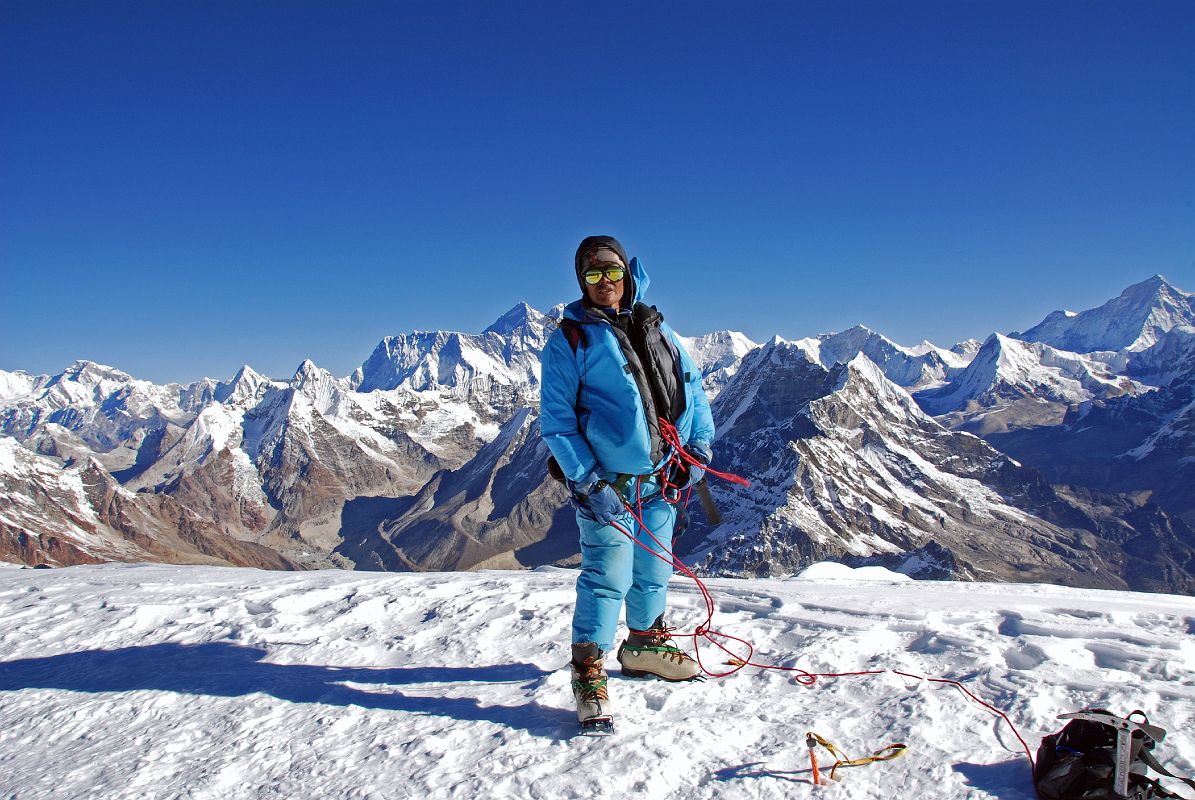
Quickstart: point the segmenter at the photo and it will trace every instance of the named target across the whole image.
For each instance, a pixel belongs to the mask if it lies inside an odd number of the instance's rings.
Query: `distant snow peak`
[[[304,383],[304,381],[317,380],[330,373],[320,368],[310,359],[304,359],[297,368],[295,373],[291,381],[292,385]]]
[[[476,335],[453,332],[416,332],[387,337],[381,341],[360,369],[360,381],[354,380],[358,392],[387,391],[402,387],[415,391],[425,391],[444,387],[458,389],[467,394],[493,386],[528,386],[539,385],[539,354],[542,350],[548,333],[547,317],[524,303],[519,303],[484,332]]]
[[[860,353],[850,360],[845,366],[835,386],[835,391],[843,391],[848,389],[855,383],[863,382],[866,388],[862,390],[865,397],[898,407],[901,413],[928,421],[928,418],[917,405],[909,393],[898,384],[889,379],[880,367],[864,354]]]
[[[1028,341],[1040,342],[1077,353],[1089,353],[1097,351],[1141,351],[1155,344],[1162,335],[1178,325],[1195,325],[1195,296],[1173,286],[1162,275],[1158,274],[1127,288],[1117,297],[1096,308],[1079,312],[1053,311],[1040,323],[1022,334],[1014,332],[1011,336]]]
[[[893,383],[911,390],[938,385],[963,369],[969,361],[965,354],[944,350],[929,342],[922,342],[917,348],[906,348],[860,324],[843,331],[800,340],[807,352],[811,353],[823,366],[830,368],[837,364],[847,364],[859,354],[866,355]]]
[[[243,409],[251,407],[257,403],[269,389],[276,388],[281,385],[261,375],[247,365],[243,365],[237,372],[230,381],[220,383],[216,385],[213,396],[216,402]]]
[[[759,346],[743,334],[736,331],[721,331],[694,337],[679,337],[686,350],[702,371],[704,388],[711,399],[716,396],[736,372],[744,356]]]
[[[1176,380],[1190,380],[1195,378],[1195,326],[1185,325],[1177,325],[1162,335],[1154,345],[1143,350],[1129,354],[1127,358],[1127,370],[1129,375],[1148,384],[1161,386]]]
[[[504,336],[509,336],[521,331],[537,331],[542,333],[543,327],[548,317],[524,302],[519,302],[491,325],[484,330],[483,334],[496,334]]]
[[[347,381],[338,380],[329,371],[319,367],[308,358],[302,362],[290,382],[290,387],[310,400],[320,413],[326,415],[333,413],[337,406],[340,394],[348,388]]]
[[[50,380],[50,376],[34,376],[22,370],[11,372],[0,370],[0,403],[6,404],[32,396],[39,391]]]
[[[1001,407],[1018,400],[1032,400],[1038,403],[1077,404],[1096,398],[1112,397],[1144,390],[1141,385],[1117,374],[1108,363],[1122,361],[1113,353],[1073,353],[1039,342],[1032,342],[994,333],[984,343],[967,368],[945,386],[917,393],[917,400],[928,413],[939,416],[974,407],[990,408]]]
[[[255,386],[267,381],[268,379],[258,373],[248,365],[244,364],[236,373],[231,382],[233,386],[238,385]]]
[[[982,341],[977,339],[972,338],[956,344],[951,347],[949,351],[954,354],[965,358],[965,363],[969,363],[970,359],[974,357],[982,345]]]
[[[113,367],[86,360],[81,359],[75,361],[62,373],[55,377],[54,382],[73,381],[89,385],[97,385],[104,381],[117,382],[127,382],[133,380],[132,376]]]

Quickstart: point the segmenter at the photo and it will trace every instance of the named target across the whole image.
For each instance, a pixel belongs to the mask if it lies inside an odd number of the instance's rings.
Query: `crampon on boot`
[[[697,662],[678,648],[670,636],[672,629],[665,626],[662,614],[648,630],[631,630],[627,638],[619,647],[617,657],[623,675],[630,677],[654,676],[669,681],[689,681],[700,677],[701,670]]]
[[[573,643],[572,648],[572,658],[571,665],[573,694],[576,702],[578,719],[585,734],[600,735],[613,733],[613,721],[607,686],[608,677],[603,664],[603,653],[596,643]]]

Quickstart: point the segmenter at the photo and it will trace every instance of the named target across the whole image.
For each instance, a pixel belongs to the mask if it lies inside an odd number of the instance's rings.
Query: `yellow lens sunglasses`
[[[603,276],[607,277],[610,281],[616,283],[624,279],[625,273],[625,268],[620,266],[614,266],[599,270],[587,271],[583,273],[583,278],[586,284],[591,285],[597,285],[601,280]]]

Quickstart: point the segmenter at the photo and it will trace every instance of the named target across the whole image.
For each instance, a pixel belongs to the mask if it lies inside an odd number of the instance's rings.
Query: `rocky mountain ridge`
[[[704,373],[719,429],[718,464],[750,475],[756,486],[743,496],[716,489],[726,512],[723,525],[711,529],[698,514],[685,548],[711,572],[778,575],[819,558],[880,562],[920,576],[1033,580],[1188,591],[1190,526],[1181,519],[1192,485],[1169,479],[1191,462],[1192,297],[1155,276],[1098,309],[1046,320],[1027,333],[1040,342],[995,333],[984,342],[903,347],[862,326],[791,342],[777,338],[762,347],[731,331],[684,339]],[[102,365],[79,362],[56,377],[0,372],[0,432],[48,459],[29,475],[46,477],[46,463],[65,473],[92,462],[133,499],[160,498],[192,514],[229,542],[267,548],[295,564],[373,569],[459,569],[567,563],[576,556],[575,530],[562,488],[546,479],[536,417],[539,354],[554,326],[553,318],[520,303],[479,334],[417,332],[385,338],[354,374],[340,379],[306,360],[287,381],[265,378],[246,366],[229,380],[158,387]],[[1145,487],[1098,474],[1126,458],[1150,465],[1153,483]],[[1103,459],[1063,459],[1067,444],[1096,436]],[[50,512],[17,521],[24,536],[56,529]],[[1065,342],[1125,347],[1076,353],[1055,346]],[[22,560],[70,563],[26,547]],[[39,498],[39,489],[24,483],[9,498]],[[159,558],[143,552],[109,550],[104,557]],[[1027,465],[1042,466],[1048,479],[1074,488],[1053,486]],[[967,430],[1016,455],[1014,461]],[[1155,542],[1154,557],[1142,553],[1142,541]]]
[[[721,424],[718,443],[726,469],[755,477],[758,484],[745,492],[714,485],[725,520],[716,528],[698,522],[689,552],[710,574],[756,576],[791,574],[805,564],[830,558],[856,565],[879,564],[919,578],[1027,581],[1110,588],[1195,590],[1195,578],[1186,572],[1195,562],[1195,535],[1178,521],[1144,533],[1089,504],[1059,493],[1036,470],[1022,466],[974,435],[948,429],[924,412],[863,355],[826,369],[799,345],[776,340],[748,356],[739,370],[744,382],[732,384],[715,402],[715,417]],[[1146,559],[1156,570],[1144,569],[1122,549],[1120,539],[1153,536],[1163,544]]]

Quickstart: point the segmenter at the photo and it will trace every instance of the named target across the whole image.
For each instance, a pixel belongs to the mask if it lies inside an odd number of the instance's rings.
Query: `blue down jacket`
[[[567,479],[580,482],[592,475],[610,480],[613,474],[648,475],[660,469],[671,453],[665,444],[662,448],[655,419],[648,421],[647,409],[655,406],[645,403],[633,371],[639,364],[628,366],[627,348],[604,313],[587,307],[580,299],[565,307],[564,317],[577,323],[583,336],[575,351],[561,328],[552,333],[541,356],[541,434]],[[701,384],[701,373],[668,325],[659,323],[666,347],[669,343],[678,354],[681,374],[677,376],[684,393],[684,405],[675,422],[682,444],[700,441],[708,446],[713,441],[714,427],[708,399]],[[633,303],[641,302],[650,282],[638,259],[632,258],[629,269],[634,289]]]

